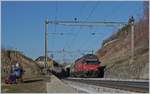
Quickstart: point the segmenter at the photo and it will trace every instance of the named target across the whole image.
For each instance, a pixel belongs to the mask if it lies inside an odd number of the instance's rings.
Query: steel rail
[[[90,80],[76,79],[66,79],[64,80],[74,81],[82,83],[94,85],[98,86],[102,86],[112,88],[123,90],[135,92],[144,93],[148,93],[149,91],[149,82],[137,82],[133,81],[135,82],[129,81],[119,81],[105,80]]]

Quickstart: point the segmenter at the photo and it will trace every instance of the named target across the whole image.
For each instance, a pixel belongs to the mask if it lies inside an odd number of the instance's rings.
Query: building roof
[[[36,59],[34,60],[36,61],[40,61],[44,62],[45,60],[45,56],[41,56]],[[54,66],[60,66],[60,64],[54,60],[53,61]],[[52,61],[52,59],[48,57],[47,59],[48,61]]]

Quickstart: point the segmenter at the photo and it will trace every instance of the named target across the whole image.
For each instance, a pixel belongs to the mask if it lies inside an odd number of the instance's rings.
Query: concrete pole
[[[46,19],[45,24],[45,69],[47,69],[47,63],[48,51],[48,19]]]
[[[130,22],[131,26],[131,60],[133,63],[134,59],[134,18],[132,16],[130,20],[131,20],[131,24]]]
[[[65,52],[64,48],[62,52],[63,56],[63,63],[65,63]]]

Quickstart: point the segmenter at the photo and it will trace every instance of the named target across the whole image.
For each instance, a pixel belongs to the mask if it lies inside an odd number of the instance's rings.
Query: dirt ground
[[[34,79],[30,80],[32,79],[28,80],[30,79],[26,80],[25,79],[24,83],[12,84],[6,84],[2,82],[1,85],[1,92],[4,93],[46,93],[46,81],[42,79],[35,79],[37,80]]]

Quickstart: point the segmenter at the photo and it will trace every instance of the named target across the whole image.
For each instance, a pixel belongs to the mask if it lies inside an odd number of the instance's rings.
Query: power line
[[[93,7],[90,13],[87,17],[86,20],[88,20],[92,15],[97,7],[98,3],[97,1],[94,7]]]
[[[77,32],[76,36],[73,36],[75,37],[71,40],[70,44],[71,43],[70,45],[68,42],[67,47],[70,48],[71,48],[72,43],[76,43],[74,42],[79,34],[79,32]],[[79,15],[80,13],[79,17],[82,17],[82,12],[86,5],[84,2],[83,5],[82,3],[80,8],[79,12],[80,10]],[[72,31],[73,28],[72,27],[70,31]],[[81,29],[81,28],[80,27],[80,29]]]
[[[58,24],[64,23],[67,24],[72,24],[76,25],[77,24],[81,24],[76,26],[79,26],[83,24],[94,25],[100,26],[103,25],[109,25],[107,26],[114,25],[119,25],[117,24],[121,25],[125,23],[123,22],[113,22],[99,21],[60,21],[56,20],[58,21],[53,20],[51,21],[47,21],[47,23],[59,25]]]
[[[62,61],[65,62],[66,62],[66,60],[65,56],[70,55],[68,56],[75,55],[82,55],[86,52],[89,52],[87,53],[92,52],[94,51],[90,50],[79,50],[69,51],[62,49],[64,50],[59,50],[51,51],[53,50],[47,52],[52,54],[51,55],[55,54],[59,54],[62,55]],[[72,58],[72,60],[73,60],[73,59]]]
[[[56,15],[55,16],[55,20],[57,20],[57,16],[58,10],[58,2],[56,1],[55,9]]]
[[[55,18],[54,16],[55,22],[57,20],[58,8],[58,2],[56,0],[55,7]],[[53,41],[51,41],[52,43],[52,48],[51,48],[52,50],[55,46],[55,38],[50,39]],[[57,28],[55,23],[54,28],[54,32],[56,33],[47,33],[52,35],[53,34],[54,35],[55,34],[56,36]]]
[[[70,25],[68,24],[72,24],[76,25],[77,23],[77,26],[83,25],[87,25],[85,24],[96,26],[94,25],[99,26],[103,25],[101,26],[107,25],[105,26],[116,25],[121,25],[125,23],[123,22],[114,22],[110,21],[112,22],[108,21],[64,21],[54,20],[50,20],[52,21],[47,21],[47,23],[53,24],[57,25],[62,23],[66,24]]]
[[[84,8],[86,7],[86,3],[84,3],[81,5],[80,12],[80,16],[78,17],[82,17],[82,16],[83,12],[82,14]]]
[[[87,17],[86,20],[87,20],[91,17],[98,5],[98,2],[96,2],[96,3],[92,9],[90,13]],[[86,47],[90,40],[86,39],[84,43],[85,45],[84,46]],[[92,28],[93,27],[89,28],[92,29]],[[95,34],[94,32],[93,35]]]
[[[87,18],[87,21],[89,17],[91,17],[97,7],[98,3],[98,1],[96,4],[92,9],[90,13]],[[90,42],[87,42],[90,40],[86,40],[84,44],[86,44],[83,46],[88,46],[86,45]],[[91,34],[94,35],[95,35],[95,33]]]
[[[90,39],[88,39],[87,38],[83,44],[85,44],[84,46],[85,48],[90,41]],[[92,29],[93,28],[90,28],[90,32]],[[89,38],[91,36],[87,37]]]

